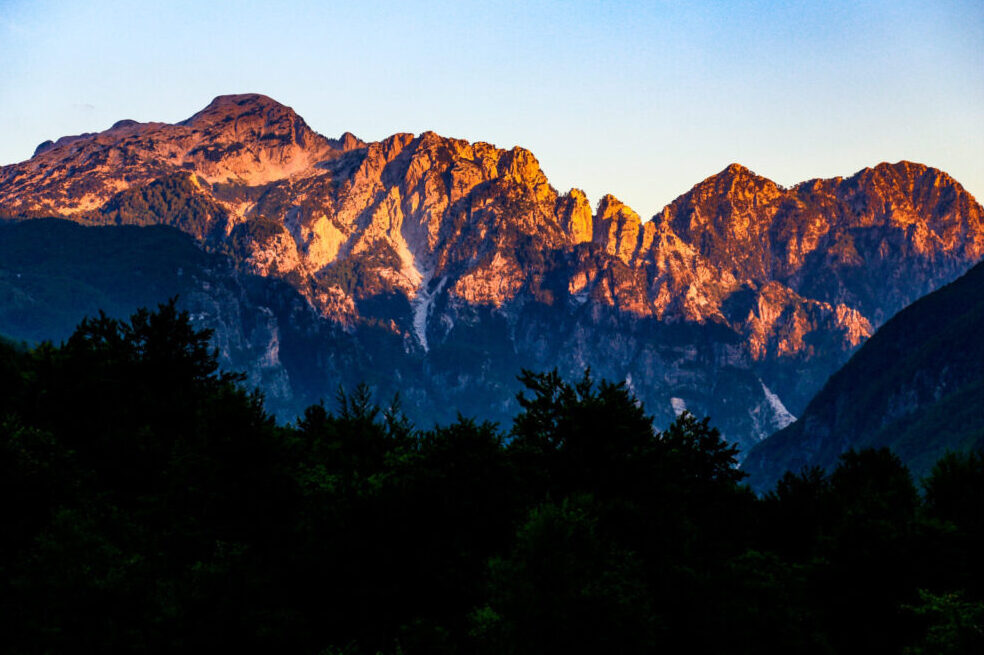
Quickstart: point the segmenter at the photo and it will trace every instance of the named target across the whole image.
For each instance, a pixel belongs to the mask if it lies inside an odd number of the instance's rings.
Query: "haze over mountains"
[[[104,132],[46,141],[29,161],[0,168],[0,213],[7,218],[61,217],[87,226],[166,225],[188,233],[211,254],[199,269],[173,272],[201,324],[214,328],[227,365],[246,370],[282,414],[289,414],[345,385],[367,379],[383,397],[399,390],[408,413],[420,423],[446,419],[453,410],[495,419],[510,415],[519,368],[558,369],[570,378],[590,366],[597,377],[625,380],[662,425],[685,408],[711,419],[744,450],[794,419],[824,382],[877,327],[914,300],[958,277],[984,255],[984,211],[971,195],[943,171],[910,162],[877,165],[845,178],[810,180],[785,189],[735,163],[696,185],[647,222],[611,195],[592,208],[583,192],[554,190],[531,152],[438,136],[399,134],[369,144],[348,133],[335,140],[318,135],[292,110],[262,95],[217,97],[209,106],[179,124],[120,122]],[[41,304],[8,268],[5,280],[26,315]],[[112,275],[90,285],[115,294]],[[258,294],[259,280],[286,282]]]

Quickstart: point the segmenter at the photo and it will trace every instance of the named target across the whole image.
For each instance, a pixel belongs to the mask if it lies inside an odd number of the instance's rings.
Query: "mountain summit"
[[[62,138],[43,147],[28,161],[0,168],[0,214],[13,218],[56,216],[87,225],[170,225],[193,235],[205,249],[228,257],[239,273],[283,280],[303,298],[316,316],[364,341],[367,362],[405,372],[391,384],[423,405],[426,397],[474,396],[477,411],[507,411],[519,368],[554,368],[570,374],[591,365],[599,376],[626,380],[661,421],[686,408],[711,415],[729,437],[747,446],[792,420],[833,370],[886,319],[911,301],[957,277],[984,255],[984,213],[974,198],[944,172],[914,163],[881,164],[846,178],[808,181],[787,189],[735,163],[696,185],[648,221],[610,194],[592,208],[581,190],[554,190],[530,151],[444,137],[434,133],[398,134],[369,144],[348,133],[331,140],[316,133],[291,109],[261,94],[219,96],[204,109],[178,124],[121,122],[101,133]],[[300,397],[330,392],[337,371],[326,361],[316,384],[282,370]]]
[[[285,119],[290,123],[303,122],[293,109],[263,94],[251,93],[244,94],[233,94],[217,96],[203,109],[179,124],[200,128],[211,125],[219,124],[249,116],[257,116],[272,124],[276,124]],[[305,123],[304,129],[309,130]]]

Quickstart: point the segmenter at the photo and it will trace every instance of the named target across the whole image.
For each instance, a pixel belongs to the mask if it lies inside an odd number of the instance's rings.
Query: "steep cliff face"
[[[651,411],[668,418],[683,405],[721,422],[727,435],[746,446],[789,422],[829,375],[886,318],[916,297],[954,278],[984,254],[982,208],[957,183],[940,171],[907,162],[867,169],[848,179],[812,180],[787,190],[736,164],[703,181],[647,222],[613,196],[604,196],[593,211],[581,190],[557,193],[530,152],[424,134],[399,134],[368,144],[349,134],[331,140],[314,133],[295,112],[262,95],[223,96],[180,124],[120,122],[108,131],[45,143],[30,161],[0,168],[0,214],[10,217],[58,216],[89,225],[166,224],[191,234],[209,251],[229,257],[239,274],[281,279],[303,297],[317,315],[372,350],[385,341],[389,366],[401,358],[426,364],[421,380],[403,379],[397,384],[420,402],[437,387],[486,398],[480,408],[508,406],[518,368],[561,368],[572,373],[590,364],[599,375],[629,381]]]

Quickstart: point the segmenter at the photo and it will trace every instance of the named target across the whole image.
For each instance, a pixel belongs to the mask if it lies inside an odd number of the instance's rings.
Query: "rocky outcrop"
[[[0,168],[0,214],[10,217],[52,215],[91,225],[166,224],[191,234],[209,251],[230,257],[239,273],[276,278],[287,283],[323,318],[352,335],[382,330],[406,357],[429,362],[431,376],[462,390],[482,385],[499,393],[492,404],[508,404],[512,377],[520,367],[578,369],[589,365],[608,377],[628,379],[653,412],[672,417],[671,398],[720,422],[729,436],[748,446],[801,410],[827,377],[881,322],[912,300],[956,277],[984,254],[984,227],[980,205],[945,173],[913,163],[883,164],[847,179],[813,180],[787,190],[735,163],[692,188],[647,222],[610,194],[593,211],[582,191],[556,192],[529,151],[443,137],[434,133],[400,134],[369,144],[348,133],[335,140],[317,134],[291,109],[261,95],[221,96],[200,112],[178,124],[120,122],[103,133],[63,138],[42,148],[27,162]]]

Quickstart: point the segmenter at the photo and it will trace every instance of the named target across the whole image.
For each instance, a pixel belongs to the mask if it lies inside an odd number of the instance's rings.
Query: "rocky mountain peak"
[[[732,163],[720,172],[712,176],[695,186],[700,195],[723,195],[735,201],[743,200],[753,195],[758,194],[774,195],[779,193],[781,187],[771,180],[755,173],[750,169],[738,163]]]
[[[583,190],[575,188],[558,198],[557,209],[557,215],[570,237],[573,244],[588,242],[593,240],[593,216],[589,201]]]
[[[46,151],[51,149],[54,145],[54,141],[49,139],[39,144],[34,151],[32,157],[36,157]]]
[[[701,256],[727,271],[736,279],[760,279],[770,277],[769,257],[763,251],[769,247],[769,231],[780,204],[784,190],[772,181],[739,164],[731,164],[720,172],[707,178],[673,201],[662,213],[658,219],[684,240],[694,245]]]
[[[921,186],[950,186],[957,185],[956,181],[944,172],[920,163],[904,160],[894,163],[882,162],[873,167],[866,167],[843,181],[846,187],[878,189],[893,187],[904,193],[911,192]]]
[[[856,180],[858,186],[868,186],[883,190],[893,188],[903,195],[909,195],[908,200],[915,205],[930,203],[934,203],[941,199],[941,194],[955,200],[966,200],[972,203],[975,199],[959,183],[944,171],[922,164],[903,160],[894,164],[882,163],[873,168],[865,169],[848,180],[848,182]]]
[[[113,124],[110,128],[110,130],[114,130],[132,127],[139,126],[140,124],[139,122],[131,119],[122,119]]]
[[[640,232],[642,223],[638,214],[628,206],[611,194],[606,194],[599,202],[595,215],[593,240],[603,246],[608,254],[616,256],[624,262],[629,263],[638,250]]]
[[[984,256],[984,216],[980,205],[957,181],[941,170],[909,161],[901,161],[893,164],[882,163],[872,168],[865,168],[849,178],[820,181],[809,187],[800,185],[794,189],[801,195],[808,193],[813,197],[836,197],[847,206],[848,211],[834,216],[835,222],[845,227],[866,228],[881,226],[897,233],[896,242],[884,241],[875,245],[883,256],[890,256],[887,251],[912,252],[925,256],[935,253],[975,261]]]
[[[734,178],[742,176],[757,177],[755,173],[745,166],[736,162],[732,162],[714,177],[723,176],[730,176]]]
[[[326,139],[315,133],[293,109],[261,94],[220,95],[203,109],[179,124],[203,132],[209,139],[235,143],[266,142],[271,145],[296,145],[302,148],[322,149],[329,145]]]
[[[544,200],[550,195],[551,189],[546,177],[542,171],[536,157],[528,150],[517,146],[508,151],[504,156],[502,160],[505,175],[519,184],[532,187],[537,200]]]
[[[622,223],[629,222],[642,223],[639,215],[630,207],[612,194],[606,194],[599,201],[596,211],[596,222],[601,223],[617,222]]]
[[[55,140],[47,140],[38,145],[33,153],[32,158],[65,145],[75,142],[84,140],[88,138],[96,136],[94,133],[82,133],[84,134],[63,136]]]
[[[253,93],[221,95],[214,98],[207,106],[178,124],[185,125],[200,126],[253,114],[270,115],[288,115],[292,117],[298,117],[293,109],[265,95]]]
[[[332,147],[345,152],[365,147],[367,144],[350,132],[346,131],[337,139],[329,139],[329,142]]]
[[[782,188],[767,178],[758,175],[742,165],[735,163],[697,184],[686,193],[674,200],[669,207],[673,229],[683,236],[698,239],[703,232],[727,233],[731,236],[748,236],[749,227],[754,233],[755,227],[748,222],[757,218],[782,194]]]

